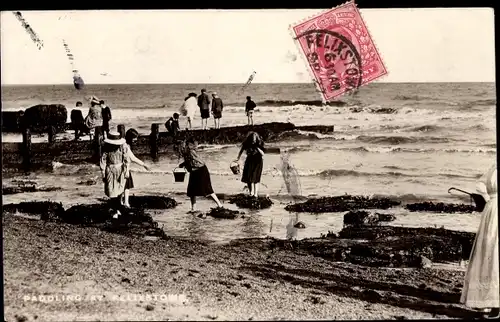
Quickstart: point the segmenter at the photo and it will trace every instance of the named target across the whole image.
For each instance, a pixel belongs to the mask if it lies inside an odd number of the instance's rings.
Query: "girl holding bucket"
[[[251,196],[258,196],[259,183],[260,183],[263,167],[264,143],[261,137],[255,132],[252,131],[248,133],[247,137],[243,143],[237,158],[235,161],[238,162],[244,150],[247,155],[245,162],[241,181],[247,184]]]
[[[184,160],[178,167],[185,168],[190,174],[187,190],[187,194],[190,198],[191,202],[191,212],[196,211],[196,197],[199,196],[211,197],[216,203],[218,207],[223,207],[213,190],[211,183],[210,174],[207,167],[203,161],[201,160],[196,151],[197,145],[193,138],[189,138],[184,142],[182,142],[179,150]]]
[[[144,167],[148,171],[150,170],[148,166],[142,161],[135,156],[132,151],[131,148],[132,143],[136,141],[139,135],[135,129],[128,129],[125,135],[125,139],[127,147],[128,147],[127,152],[127,158],[129,159],[129,163],[135,163],[139,165]],[[130,191],[129,190],[134,187],[132,176],[129,169],[128,177],[126,178],[124,194],[122,199],[124,207],[130,208],[129,199],[129,195]]]

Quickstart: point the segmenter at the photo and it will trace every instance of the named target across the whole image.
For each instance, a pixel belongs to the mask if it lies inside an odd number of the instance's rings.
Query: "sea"
[[[294,194],[310,197],[345,195],[384,196],[406,203],[427,201],[471,204],[470,196],[456,192],[448,193],[449,188],[454,187],[475,193],[477,181],[496,159],[496,92],[494,83],[374,83],[361,87],[356,94],[341,97],[328,106],[321,106],[320,95],[313,84],[253,84],[245,88],[240,84],[87,85],[83,91],[76,91],[72,85],[40,86],[2,86],[2,111],[18,111],[37,104],[61,103],[68,108],[68,116],[78,100],[84,103],[83,115],[88,113],[88,96],[93,95],[106,101],[112,110],[112,128],[120,124],[148,135],[152,123],[163,123],[178,110],[189,92],[199,93],[205,87],[209,93],[216,91],[224,103],[221,127],[247,124],[244,108],[246,95],[251,96],[258,106],[254,114],[254,123],[290,122],[296,125],[335,125],[334,133],[326,135],[303,131],[300,135],[267,144],[287,152],[296,177],[292,188],[286,188],[281,170],[281,154],[266,154],[260,194],[269,196],[275,202],[271,208],[257,211],[244,210],[244,218],[233,220],[202,218],[187,213],[190,205],[185,193],[188,182],[176,183],[171,172],[181,161],[175,155],[163,155],[154,163],[146,157],[144,161],[151,165],[150,173],[136,166],[133,173],[135,187],[131,195],[168,195],[180,202],[179,206],[171,210],[154,212],[154,217],[169,235],[225,242],[237,238],[261,237],[294,238],[318,237],[327,231],[337,232],[342,229],[344,213],[300,214],[286,212],[284,208],[288,203],[299,202],[290,196]],[[93,203],[105,197],[98,167],[90,164],[73,165],[63,164],[55,160],[51,170],[2,178],[5,184],[15,179],[33,180],[42,185],[61,188],[61,191],[28,193],[2,196],[4,204],[32,200],[52,200],[62,202],[66,208],[79,203]],[[209,168],[215,193],[231,195],[244,192],[244,184],[229,170],[230,163],[237,157],[239,145],[214,145],[200,144],[200,154]],[[481,214],[408,212],[403,206],[378,212],[395,214],[397,219],[389,224],[413,227],[438,227],[466,231],[477,231]],[[216,205],[211,201],[201,197],[197,206],[203,212]],[[2,133],[2,141],[21,141],[20,135]],[[80,183],[94,178],[98,184],[88,186]],[[297,221],[305,223],[306,229],[292,228]],[[202,127],[199,114],[193,124],[196,129]],[[225,201],[224,207],[238,209]],[[41,136],[32,140],[46,141],[46,137]],[[185,128],[186,120],[181,118],[181,127]],[[209,126],[213,126],[213,119],[209,119]]]

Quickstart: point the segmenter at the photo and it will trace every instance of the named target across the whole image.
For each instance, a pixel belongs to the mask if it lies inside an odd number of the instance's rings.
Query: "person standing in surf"
[[[190,173],[187,190],[187,194],[190,198],[191,204],[191,212],[196,212],[196,197],[201,196],[210,197],[214,200],[218,207],[222,207],[222,206],[212,187],[210,175],[208,168],[198,155],[196,151],[197,145],[194,139],[191,137],[180,144],[179,151],[184,160],[178,167],[185,168]]]
[[[222,116],[223,104],[223,103],[222,99],[218,96],[216,92],[215,92],[211,95],[213,96],[212,103],[212,112],[214,119],[214,124],[216,129],[220,129],[220,120]]]
[[[129,175],[130,157],[129,159],[128,152],[129,149],[124,138],[121,138],[120,134],[115,132],[110,132],[104,140],[103,154],[100,160],[100,167],[103,179],[105,194],[112,199],[113,208],[117,211],[114,216],[116,219],[120,214],[119,210],[122,202],[122,196],[125,190],[126,181]]]
[[[198,97],[198,107],[199,105],[202,121],[202,127],[205,131],[208,127],[208,119],[210,116],[210,100],[208,94],[206,93],[206,89],[201,89],[201,93]]]
[[[478,192],[487,194],[486,198],[487,202],[481,214],[482,218],[479,227],[472,249],[466,274],[460,302],[469,307],[481,310],[482,317],[487,318],[498,318],[500,305],[499,266],[498,210],[497,187],[497,167],[494,163],[487,172],[481,178],[477,188]]]
[[[148,171],[151,169],[142,161],[136,157],[133,153],[131,149],[132,144],[136,141],[139,135],[135,129],[128,129],[125,135],[126,147],[126,151],[129,164],[135,163],[143,167]],[[125,188],[122,198],[122,203],[125,207],[130,208],[129,197],[130,189],[134,188],[133,178],[129,167],[128,172],[128,176],[126,176]]]
[[[261,178],[263,167],[264,146],[264,142],[260,136],[256,132],[250,131],[247,136],[241,147],[240,151],[236,160],[234,161],[238,162],[243,152],[245,151],[247,155],[244,165],[241,181],[247,184],[249,191],[251,196],[258,197],[259,185]]]
[[[245,110],[247,117],[248,121],[248,125],[253,125],[253,113],[256,106],[255,102],[251,100],[251,97],[249,96],[246,97],[247,101],[245,106]]]

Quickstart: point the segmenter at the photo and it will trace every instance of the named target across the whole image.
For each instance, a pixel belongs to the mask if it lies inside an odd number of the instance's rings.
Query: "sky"
[[[74,57],[76,67],[87,84],[156,83],[244,83],[255,70],[254,83],[303,83],[312,81],[289,30],[289,26],[324,10],[315,9],[281,10],[259,10],[109,11],[28,11],[20,12],[45,44],[40,51],[12,12],[1,12],[1,72],[2,84],[72,84],[72,69],[61,39],[66,41]],[[494,16],[492,8],[375,9],[361,9],[361,13],[388,71],[388,75],[378,81],[383,82],[495,82]]]

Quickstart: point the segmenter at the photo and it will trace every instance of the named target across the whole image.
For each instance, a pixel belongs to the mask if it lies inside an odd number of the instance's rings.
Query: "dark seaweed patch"
[[[171,209],[177,207],[177,202],[173,199],[168,197],[162,196],[130,196],[129,200],[132,207],[147,209]]]
[[[238,194],[234,196],[230,196],[229,203],[234,204],[241,208],[254,209],[265,209],[271,207],[273,203],[269,197],[255,197],[243,194]]]
[[[47,220],[60,217],[64,213],[64,209],[61,203],[46,201],[38,202],[22,202],[18,204],[13,204],[3,205],[3,214],[11,213],[12,214],[17,212],[30,215],[41,215],[41,219]]]
[[[387,198],[373,198],[362,196],[357,196],[346,195],[342,196],[315,198],[308,199],[306,202],[288,205],[284,208],[288,211],[295,212],[309,212],[314,213],[337,212],[349,211],[361,209],[387,209],[401,204],[400,202],[394,201]]]
[[[130,236],[156,236],[162,238],[167,238],[165,233],[158,225],[149,214],[145,213],[143,209],[139,208],[132,208],[130,209],[122,207],[119,209],[120,215],[115,218],[116,210],[110,203],[105,203],[85,205],[78,205],[71,207],[65,211],[61,203],[49,202],[24,202],[19,204],[11,204],[3,207],[3,213],[14,213],[18,211],[26,214],[41,215],[41,220],[61,222],[76,225],[97,227],[105,231],[122,234]]]
[[[443,203],[421,202],[423,203],[417,203],[409,204],[405,205],[405,209],[406,209],[412,212],[428,212],[449,213],[457,213],[455,212],[464,213],[470,213],[476,210],[476,207],[472,205],[459,204]]]
[[[222,207],[217,207],[215,208],[211,208],[210,212],[207,213],[207,216],[211,216],[215,218],[224,219],[234,219],[239,218],[241,214],[243,214],[244,213],[238,211],[232,210]]]

